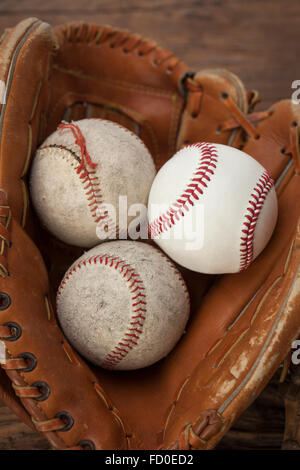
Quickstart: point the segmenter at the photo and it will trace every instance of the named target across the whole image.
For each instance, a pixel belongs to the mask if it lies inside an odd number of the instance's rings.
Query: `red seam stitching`
[[[92,162],[91,158],[88,152],[85,139],[78,125],[71,123],[61,123],[58,127],[60,134],[63,130],[67,129],[71,131],[74,137],[75,141],[79,148],[81,153],[81,162],[77,169],[78,174],[80,179],[85,186],[84,187],[85,193],[89,202],[88,206],[91,214],[94,219],[96,219],[96,223],[98,222],[97,209],[102,202],[102,195],[100,189],[100,185],[99,178],[96,176],[94,171],[98,164]],[[105,219],[105,214],[102,218],[102,220]],[[88,166],[90,167],[91,171],[89,171]]]
[[[189,184],[181,195],[170,207],[167,211],[152,221],[148,227],[148,231],[151,238],[156,237],[171,228],[182,217],[189,211],[190,206],[194,206],[194,201],[198,201],[200,196],[202,195],[216,168],[217,160],[218,156],[216,147],[210,144],[201,142],[187,146],[186,148],[196,148],[200,150],[201,154],[200,160]]]
[[[245,219],[243,223],[242,233],[240,247],[240,271],[246,270],[253,260],[254,246],[254,237],[257,221],[265,200],[274,183],[273,179],[267,171],[264,171],[252,191],[249,202],[249,205],[246,210]]]
[[[99,218],[97,214],[97,209],[103,201],[101,192],[99,179],[95,174],[94,170],[98,164],[93,163],[86,147],[86,141],[78,126],[73,123],[61,123],[58,127],[60,133],[66,129],[71,130],[75,139],[75,142],[79,147],[81,155],[81,160],[79,165],[77,166],[76,171],[79,176],[80,180],[83,185],[84,190],[87,197],[89,210],[96,223],[101,219],[102,220],[106,219],[107,215],[105,215]],[[61,150],[66,150],[72,152],[71,150],[64,146],[60,145],[55,145],[54,147]],[[53,144],[41,147],[41,150],[53,148]],[[90,170],[86,167],[88,166],[92,169]]]
[[[96,168],[98,164],[92,162],[91,158],[87,150],[85,138],[81,131],[80,127],[76,124],[63,122],[58,125],[58,133],[60,134],[63,130],[68,129],[72,132],[74,138],[76,143],[80,149],[81,155],[81,161],[80,165],[77,169],[78,174],[88,166],[92,169]]]
[[[84,186],[85,193],[89,202],[88,206],[91,214],[100,229],[105,229],[108,238],[116,232],[117,238],[125,238],[128,232],[123,228],[121,232],[117,223],[106,213],[100,216],[97,214],[97,210],[103,201],[103,197],[101,193],[99,178],[96,176],[90,176],[94,175],[94,171],[90,171],[87,169],[87,165],[93,170],[97,167],[98,164],[93,163],[86,147],[86,141],[78,125],[71,123],[61,123],[58,127],[60,134],[64,129],[69,129],[73,134],[76,143],[79,147],[81,155],[81,161],[79,165],[76,169]],[[150,155],[153,162],[153,158],[145,144],[136,134],[129,129],[117,123],[113,123],[118,127],[128,133],[140,143]],[[66,147],[55,145],[50,145],[41,147],[41,150],[54,147],[63,150],[72,151]],[[97,121],[103,121],[112,122],[110,120],[99,118],[90,118]]]
[[[107,368],[112,368],[119,364],[122,359],[132,350],[133,346],[136,346],[143,331],[144,322],[146,318],[147,308],[146,295],[138,291],[145,291],[145,287],[139,275],[130,264],[118,257],[113,257],[113,255],[105,255],[91,257],[81,261],[81,262],[71,268],[61,283],[58,289],[57,295],[60,295],[64,286],[71,275],[83,266],[86,266],[87,262],[91,264],[94,262],[94,264],[99,263],[112,268],[117,269],[125,280],[131,294],[131,299],[132,313],[126,333],[113,349],[106,355],[101,365]],[[136,299],[139,294],[143,297],[143,308],[138,307]],[[132,275],[134,275],[135,279],[132,283]],[[124,272],[123,272],[125,268],[129,268]],[[136,325],[140,326],[138,329]],[[142,314],[138,312],[143,312]]]

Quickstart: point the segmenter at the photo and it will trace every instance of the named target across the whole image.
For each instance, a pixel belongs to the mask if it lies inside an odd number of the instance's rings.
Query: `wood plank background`
[[[0,31],[26,17],[35,16],[54,25],[75,20],[82,20],[126,28],[155,40],[160,44],[174,52],[192,68],[198,70],[209,67],[223,67],[228,68],[239,75],[249,89],[257,89],[261,92],[264,106],[270,106],[274,101],[291,96],[291,82],[300,77],[298,57],[300,50],[299,32],[300,18],[300,0],[253,0],[249,1],[237,0],[93,0],[86,2],[78,0],[0,0]]]
[[[102,24],[108,24],[128,29],[155,40],[166,48],[172,50],[193,69],[198,70],[205,68],[227,68],[239,75],[248,89],[258,89],[262,98],[261,108],[266,108],[279,99],[291,97],[291,82],[300,78],[299,62],[300,52],[300,0],[253,0],[249,1],[237,0],[92,0],[85,2],[78,0],[0,0],[0,31],[27,17],[34,16],[55,25],[66,22],[82,20]],[[0,449],[47,449],[48,445],[43,438],[30,430],[16,419],[4,404],[0,402]],[[249,427],[255,431],[258,418],[266,419],[267,415],[262,411],[265,405],[263,397],[244,414],[221,448],[244,448],[251,447],[251,443],[241,445],[241,441],[237,439],[236,429],[245,428],[245,436]],[[279,406],[279,399],[276,394],[278,417],[276,431],[276,438],[279,444],[282,432],[282,410]],[[274,439],[269,441],[270,446],[274,445]],[[258,446],[257,442],[252,447]]]

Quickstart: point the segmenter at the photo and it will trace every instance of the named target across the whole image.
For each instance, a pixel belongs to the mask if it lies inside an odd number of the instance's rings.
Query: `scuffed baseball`
[[[104,204],[111,204],[116,210],[116,223],[113,227],[117,226],[119,218],[119,196],[126,196],[128,208],[133,204],[146,204],[153,179],[155,175],[155,168],[151,155],[140,138],[123,127],[110,121],[99,119],[84,119],[71,124],[78,127],[84,139],[87,152],[93,164],[97,165],[96,169],[91,168],[86,157],[82,157],[83,149],[76,140],[72,131],[68,128],[59,129],[49,136],[38,150],[33,161],[30,182],[31,197],[38,216],[49,231],[58,238],[68,244],[84,247],[92,247],[100,242],[97,232],[97,225],[103,223],[103,229],[111,229],[111,221],[105,219],[102,214],[97,213],[97,208]],[[127,217],[128,225],[133,217]]]
[[[158,249],[143,242],[125,241],[113,241],[101,244],[88,251],[76,261],[66,273],[57,292],[57,313],[62,330],[75,349],[94,364],[110,369],[130,370],[148,366],[167,356],[183,334],[189,315],[189,295],[183,278],[173,263]]]
[[[277,218],[277,199],[272,179],[268,172],[254,159],[246,153],[231,147],[219,144],[200,143],[185,147],[174,155],[160,170],[155,178],[149,195],[148,206],[149,227],[152,237],[160,248],[177,263],[194,271],[212,274],[233,273],[247,269],[265,247],[273,232]]]

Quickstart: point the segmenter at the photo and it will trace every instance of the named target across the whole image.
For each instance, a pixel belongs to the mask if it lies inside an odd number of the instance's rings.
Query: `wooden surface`
[[[82,20],[102,24],[108,24],[132,30],[155,40],[166,48],[172,50],[192,68],[198,70],[205,68],[227,68],[239,75],[248,89],[258,89],[262,97],[261,109],[267,107],[277,100],[291,97],[291,82],[300,78],[299,62],[300,50],[300,0],[252,0],[247,2],[240,0],[92,0],[85,2],[78,0],[0,0],[0,30],[14,25],[22,19],[32,16],[37,17],[54,25],[74,20]],[[45,449],[49,446],[43,438],[18,421],[4,405],[0,403],[0,449]],[[233,430],[222,442],[220,448],[251,448],[251,438],[247,430],[260,429],[262,434],[265,430],[264,423],[270,418],[265,413],[264,395],[240,419]],[[282,435],[283,411],[278,397],[277,402],[277,420],[275,426],[278,444]],[[240,438],[242,434],[244,441],[244,446]],[[264,444],[268,448],[268,440]]]
[[[247,2],[240,0],[92,0],[85,2],[79,0],[0,0],[0,30],[13,25],[25,17],[34,16],[46,21],[53,25],[74,20],[82,20],[102,24],[108,24],[132,30],[152,39],[174,52],[192,68],[196,69],[222,67],[228,68],[239,75],[249,89],[258,89],[263,97],[265,106],[270,106],[273,102],[291,96],[291,81],[300,78],[299,63],[300,43],[299,39],[300,11],[300,0],[252,0]]]
[[[27,426],[21,422],[19,420],[0,400],[0,450],[45,450],[51,448],[43,436],[33,431]]]

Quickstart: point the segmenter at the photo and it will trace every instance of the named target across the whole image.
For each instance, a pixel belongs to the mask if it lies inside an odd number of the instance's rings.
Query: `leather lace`
[[[130,53],[137,49],[137,54],[141,57],[150,54],[151,52],[155,52],[155,56],[153,60],[153,66],[159,66],[168,61],[168,69],[171,73],[179,61],[179,60],[174,54],[158,46],[157,43],[151,40],[147,40],[136,34],[132,34],[127,31],[113,31],[108,28],[104,28],[100,37],[96,43],[100,44],[110,40],[110,47],[115,48],[122,47],[124,53]]]
[[[240,128],[249,136],[255,139],[260,137],[255,125],[258,122],[271,116],[273,112],[272,110],[267,111],[244,113],[242,111],[230,97],[227,93],[223,92],[220,96],[220,98],[231,114],[231,117],[219,125],[218,130],[219,133]],[[197,118],[200,112],[201,97],[203,93],[202,86],[192,78],[188,77],[186,80],[186,85],[188,89],[192,94],[192,100],[190,100],[187,107],[193,119]],[[250,93],[249,98],[249,107],[251,111],[259,100],[258,95],[255,91]]]
[[[163,64],[167,66],[166,71],[168,73],[172,73],[175,67],[180,61],[173,53],[160,47],[155,41],[148,39],[143,39],[140,35],[131,33],[126,30],[115,30],[109,26],[99,27],[93,26],[88,28],[87,25],[81,24],[77,25],[71,25],[64,29],[63,34],[66,40],[71,42],[78,41],[82,42],[83,41],[100,46],[102,44],[109,42],[109,46],[113,49],[122,48],[123,53],[131,53],[136,50],[139,57],[146,56],[153,52],[152,66],[159,66]]]
[[[299,125],[298,121],[294,121],[291,125],[290,132],[290,145],[286,148],[282,149],[282,153],[285,155],[292,156],[294,163],[295,170],[296,174],[300,174],[300,159],[299,138]]]

